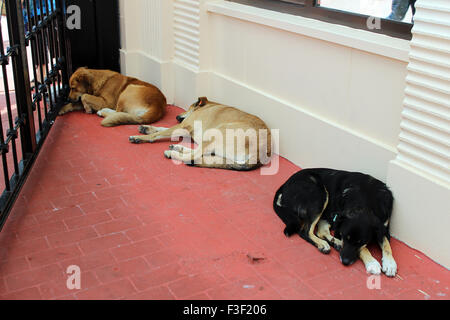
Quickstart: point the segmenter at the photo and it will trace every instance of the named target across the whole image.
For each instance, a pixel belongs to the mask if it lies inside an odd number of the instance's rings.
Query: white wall
[[[280,154],[302,167],[324,166],[366,172],[386,182],[391,161],[396,158],[408,64],[409,42],[363,31],[222,1],[192,0],[121,0],[122,40],[122,71],[159,85],[170,102],[185,108],[199,96],[207,96],[212,100],[235,106],[259,116],[272,128],[280,129]],[[400,235],[409,232],[399,227],[393,230]]]

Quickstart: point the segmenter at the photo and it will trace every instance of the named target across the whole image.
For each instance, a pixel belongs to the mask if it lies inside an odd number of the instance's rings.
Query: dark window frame
[[[228,0],[228,1],[256,7],[289,14],[315,19],[322,21],[350,27],[363,30],[374,33],[382,34],[397,38],[408,40],[412,40],[412,34],[411,32],[413,24],[391,20],[390,19],[380,18],[381,25],[381,29],[369,29],[367,26],[367,20],[370,16],[361,14],[324,7],[316,6],[317,0]]]

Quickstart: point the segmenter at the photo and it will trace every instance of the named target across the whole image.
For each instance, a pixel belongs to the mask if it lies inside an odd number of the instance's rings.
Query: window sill
[[[331,42],[371,53],[406,62],[409,62],[409,56],[410,42],[407,40],[400,39],[348,27],[325,22],[317,20],[250,6],[222,0],[215,2],[210,2],[206,4],[207,12],[227,16],[255,23],[322,40]]]

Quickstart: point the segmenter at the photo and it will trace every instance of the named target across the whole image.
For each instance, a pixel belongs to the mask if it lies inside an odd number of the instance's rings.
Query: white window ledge
[[[409,62],[410,41],[367,31],[325,22],[317,20],[259,8],[222,0],[215,2],[210,2],[206,4],[207,11],[211,13],[227,16],[271,27],[314,38],[339,44],[345,46],[380,55],[405,62]]]

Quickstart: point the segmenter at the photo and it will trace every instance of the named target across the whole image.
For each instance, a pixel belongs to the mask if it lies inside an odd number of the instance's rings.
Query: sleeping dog
[[[275,212],[285,224],[284,234],[288,237],[297,234],[315,246],[323,253],[330,253],[330,243],[336,250],[340,251],[340,260],[345,265],[350,265],[356,261],[358,257],[362,260],[368,273],[375,274],[380,274],[382,270],[386,275],[391,277],[395,276],[397,268],[390,245],[389,222],[393,205],[393,197],[391,192],[384,183],[366,174],[321,168],[323,169],[305,169],[293,175],[276,193],[273,204]],[[367,246],[371,241],[375,241],[382,247],[382,268],[378,261],[368,251]],[[314,233],[317,225],[317,237]],[[329,231],[334,230],[334,237]]]

